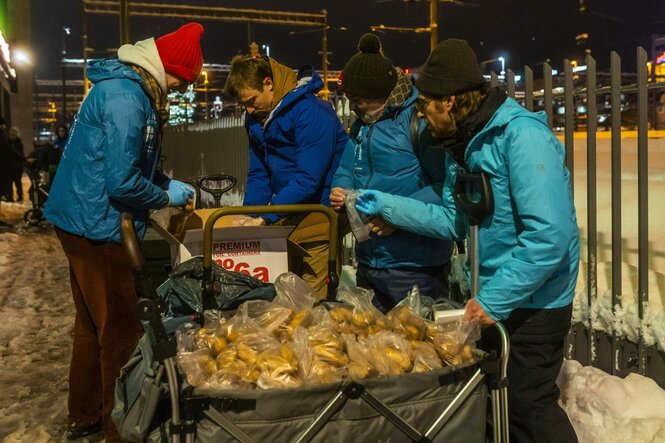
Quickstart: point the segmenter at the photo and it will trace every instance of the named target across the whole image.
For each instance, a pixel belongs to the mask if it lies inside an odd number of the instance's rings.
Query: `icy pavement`
[[[70,294],[67,261],[52,230],[46,231],[34,230],[0,234],[0,393],[0,440],[6,442],[49,442],[63,440],[66,426],[68,365],[70,360],[74,309]]]
[[[13,218],[17,225],[17,233],[0,233],[0,393],[0,441],[11,443],[39,443],[64,441],[67,413],[67,379],[71,348],[74,311],[69,288],[67,260],[52,229],[21,229],[18,219],[24,209],[5,204],[0,207],[0,219]],[[599,370],[572,361],[565,362],[560,378],[563,405],[570,417],[582,443],[635,442],[665,442],[665,392],[649,379],[636,375],[631,375],[624,379],[608,375]]]

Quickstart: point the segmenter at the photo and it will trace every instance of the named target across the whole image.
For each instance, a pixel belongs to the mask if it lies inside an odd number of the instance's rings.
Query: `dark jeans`
[[[17,201],[23,201],[23,194],[22,179],[23,169],[21,168],[19,169],[14,169],[11,171],[10,178],[11,179],[9,187],[10,195],[10,200],[12,196],[11,192],[11,186],[12,182],[16,187],[17,195]]]
[[[448,296],[448,278],[450,271],[450,262],[444,265],[431,267],[409,267],[378,269],[359,264],[356,275],[356,284],[360,287],[374,290],[375,296],[372,301],[379,310],[386,313],[402,300],[416,284],[419,288],[420,293],[435,299]]]
[[[70,265],[71,288],[76,311],[72,357],[70,366],[68,406],[70,423],[87,424],[102,418],[106,442],[114,442],[120,439],[111,417],[114,399],[115,380],[121,368],[129,359],[141,334],[141,328],[136,309],[137,297],[125,254],[120,244],[89,240],[56,228],[56,232]]]
[[[550,309],[516,309],[503,323],[510,338],[510,352],[508,364],[508,404],[510,425],[509,429],[511,442],[527,443],[531,442],[574,443],[578,441],[574,430],[566,414],[558,403],[560,392],[555,383],[563,361],[564,347],[564,339],[569,329],[572,311],[572,304],[562,308]],[[496,328],[488,328],[483,331],[480,345],[484,349],[495,349],[498,342]]]

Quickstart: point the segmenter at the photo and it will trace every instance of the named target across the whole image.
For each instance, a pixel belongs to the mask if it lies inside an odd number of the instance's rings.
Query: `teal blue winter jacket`
[[[440,204],[445,162],[444,150],[414,147],[412,143],[418,143],[418,139],[431,141],[431,138],[413,137],[411,127],[415,101],[419,91],[413,86],[410,94],[402,104],[387,109],[381,119],[370,125],[357,120],[354,124],[338,169],[334,176],[332,186],[348,189],[373,189],[396,195],[406,196],[426,202]],[[399,228],[388,236],[378,236],[372,233],[369,240],[356,244],[355,249],[358,262],[367,266],[379,269],[405,267],[438,266],[447,263],[450,259],[453,244],[450,240],[427,237]],[[440,171],[435,178],[424,172],[421,161],[430,163],[428,169]],[[418,130],[422,133],[426,129],[423,123]],[[422,152],[423,159],[419,159],[416,152]]]
[[[160,186],[167,186],[168,178],[156,172],[160,154],[157,143],[159,128],[156,112],[141,77],[128,66],[114,59],[90,61],[87,70],[88,78],[94,85],[83,102],[75,118],[45,209],[45,216],[56,226],[68,232],[93,240],[120,242],[120,214],[125,211],[133,215],[138,235],[142,238],[145,232],[148,210],[165,207],[168,202],[168,195]]]
[[[574,295],[579,263],[579,235],[571,189],[569,172],[564,163],[564,148],[547,126],[545,113],[530,113],[509,97],[498,109],[483,129],[472,138],[465,151],[465,160],[472,172],[484,171],[489,175],[494,199],[494,212],[480,223],[479,230],[480,291],[476,299],[490,317],[496,320],[506,319],[515,308],[557,308],[571,304]],[[442,238],[463,239],[469,231],[468,220],[455,207],[452,192],[459,165],[448,155],[446,182],[444,186],[443,206],[427,204],[411,199],[393,198],[382,214],[389,222],[420,234]]]

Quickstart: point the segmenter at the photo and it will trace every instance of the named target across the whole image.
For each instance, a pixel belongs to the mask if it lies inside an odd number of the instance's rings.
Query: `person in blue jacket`
[[[419,234],[440,238],[463,239],[469,231],[468,216],[456,208],[453,196],[456,177],[459,171],[482,172],[488,175],[494,201],[493,212],[481,220],[478,234],[480,287],[478,295],[466,303],[465,318],[478,318],[485,326],[501,320],[511,339],[508,365],[510,426],[511,442],[577,442],[570,420],[558,404],[559,392],[555,382],[563,360],[564,339],[570,327],[573,299],[579,264],[579,236],[571,189],[571,176],[564,163],[564,149],[547,124],[545,113],[530,113],[498,88],[488,89],[479,68],[475,53],[464,40],[449,39],[440,43],[430,55],[416,81],[420,93],[417,106],[432,132],[446,143],[449,152],[443,206],[424,203],[410,198],[369,190],[362,192],[357,201],[357,208],[366,214],[381,214],[389,223]]]
[[[339,210],[343,207],[347,190],[364,188],[373,189],[441,205],[445,151],[432,145],[433,138],[423,135],[426,126],[417,116],[414,107],[418,92],[411,79],[384,56],[379,38],[373,34],[365,34],[359,41],[357,53],[346,63],[342,72],[341,88],[358,118],[354,123],[339,168],[334,176],[330,198],[332,207]],[[370,221],[372,232],[369,240],[356,243],[355,250],[358,263],[356,278],[357,285],[374,291],[373,303],[384,312],[389,311],[407,295],[414,285],[418,286],[421,294],[437,298],[448,296],[448,282],[452,242],[446,239],[434,239],[394,227],[378,215]]]
[[[245,126],[249,137],[249,168],[243,205],[257,205],[330,204],[329,197],[333,174],[338,166],[347,136],[331,106],[314,95],[323,87],[323,81],[310,66],[301,67],[297,74],[291,69],[266,56],[238,56],[232,60],[231,69],[225,88],[246,110]],[[328,222],[324,215],[316,214],[285,217],[280,214],[266,214],[252,217],[246,216],[235,220],[235,225],[254,226],[280,224],[297,226],[289,238],[305,249],[310,256],[304,259],[304,267],[296,273],[311,285],[319,298],[325,298],[328,251]]]
[[[88,62],[87,75],[93,86],[76,115],[44,212],[47,219],[52,222],[70,265],[71,288],[76,309],[72,358],[70,366],[67,439],[78,439],[103,429],[106,441],[117,441],[121,439],[111,419],[116,378],[132,353],[141,333],[141,327],[136,311],[137,298],[127,260],[120,242],[120,214],[128,211],[133,217],[137,233],[142,238],[145,233],[149,210],[172,206],[183,206],[194,193],[184,183],[169,179],[157,170],[160,153],[161,128],[168,122],[167,95],[170,90],[184,91],[200,74],[203,62],[200,45],[203,28],[199,23],[190,23],[169,34],[120,47],[116,57]]]

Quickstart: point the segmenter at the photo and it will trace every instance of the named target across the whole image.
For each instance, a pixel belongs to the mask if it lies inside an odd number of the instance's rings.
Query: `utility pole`
[[[438,44],[438,0],[430,0],[430,22],[429,26],[430,32],[430,48],[432,52]]]
[[[426,33],[430,33],[430,49],[432,52],[438,43],[438,2],[441,0],[429,0],[429,8],[430,12],[429,23],[428,27],[416,27],[416,28],[392,26],[387,26],[383,24],[370,26],[371,31],[390,31],[405,32]]]
[[[129,15],[129,0],[120,0],[120,36],[121,38],[120,45],[126,44],[130,43]]]

